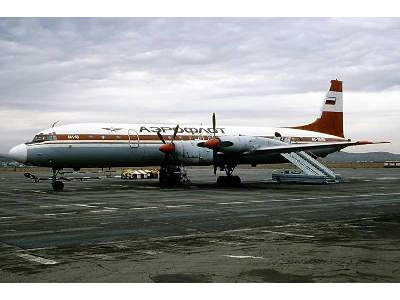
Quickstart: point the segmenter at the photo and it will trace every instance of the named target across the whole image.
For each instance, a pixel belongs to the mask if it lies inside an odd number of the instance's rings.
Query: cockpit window
[[[53,133],[51,134],[40,134],[36,135],[32,141],[32,143],[37,143],[47,141],[52,141],[57,139],[55,132],[53,135]]]

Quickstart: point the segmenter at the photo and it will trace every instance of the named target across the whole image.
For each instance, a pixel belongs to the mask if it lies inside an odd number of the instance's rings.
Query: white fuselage
[[[167,142],[173,134],[174,125],[146,124],[120,124],[98,123],[84,123],[78,124],[64,125],[44,130],[37,134],[33,141],[14,147],[14,157],[20,157],[19,161],[34,165],[60,168],[67,167],[79,168],[84,167],[154,166],[162,164],[165,158],[165,154],[159,150],[161,142],[156,132],[161,133]],[[229,137],[250,150],[258,147],[268,145],[269,139],[280,139],[286,142],[297,143],[318,143],[340,141],[346,140],[336,136],[310,131],[287,128],[261,127],[239,127],[217,126],[215,134],[218,138]],[[213,138],[213,129],[208,126],[180,125],[175,143],[177,159],[184,165],[210,165],[213,161],[212,150],[197,146],[199,142]],[[281,156],[276,155],[258,155],[242,157],[237,157],[239,164],[261,164],[281,162],[285,161]],[[323,156],[338,150],[333,148],[322,152],[315,152],[316,155]],[[277,132],[282,138],[276,138]]]

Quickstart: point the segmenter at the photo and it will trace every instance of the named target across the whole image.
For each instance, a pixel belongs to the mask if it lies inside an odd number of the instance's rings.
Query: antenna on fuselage
[[[55,122],[54,122],[51,127],[54,128],[56,124],[60,122],[60,120],[59,120]]]

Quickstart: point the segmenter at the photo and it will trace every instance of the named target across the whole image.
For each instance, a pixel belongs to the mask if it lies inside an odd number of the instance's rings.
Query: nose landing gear
[[[53,171],[53,175],[49,177],[40,177],[36,175],[29,173],[24,173],[24,176],[30,179],[34,180],[35,183],[38,183],[42,181],[51,181],[51,183],[53,190],[54,191],[59,192],[57,191],[62,191],[64,187],[64,184],[62,180],[65,180],[70,181],[66,178],[57,176],[60,174],[61,169],[57,169],[53,168],[52,171]]]
[[[53,168],[52,171],[53,171],[53,175],[51,179],[52,181],[52,187],[54,191],[62,191],[64,187],[64,183],[62,181],[58,180],[57,181],[57,176],[60,170]]]

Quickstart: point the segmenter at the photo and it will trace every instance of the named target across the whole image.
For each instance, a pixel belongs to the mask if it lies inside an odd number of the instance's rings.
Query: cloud
[[[52,18],[2,18],[0,22],[0,109],[2,142],[0,152],[6,152],[13,144],[30,139],[38,131],[60,118],[64,123],[92,121],[119,122],[184,122],[198,124],[208,122],[211,113],[216,110],[219,122],[229,125],[279,126],[300,124],[314,119],[318,114],[322,99],[331,78],[338,78],[344,80],[346,133],[351,137],[375,139],[386,138],[394,141],[393,145],[385,146],[386,150],[400,153],[399,123],[395,117],[399,114],[400,66],[400,55],[397,38],[400,33],[400,20],[393,18],[344,19],[308,18],[117,18],[60,19]]]

